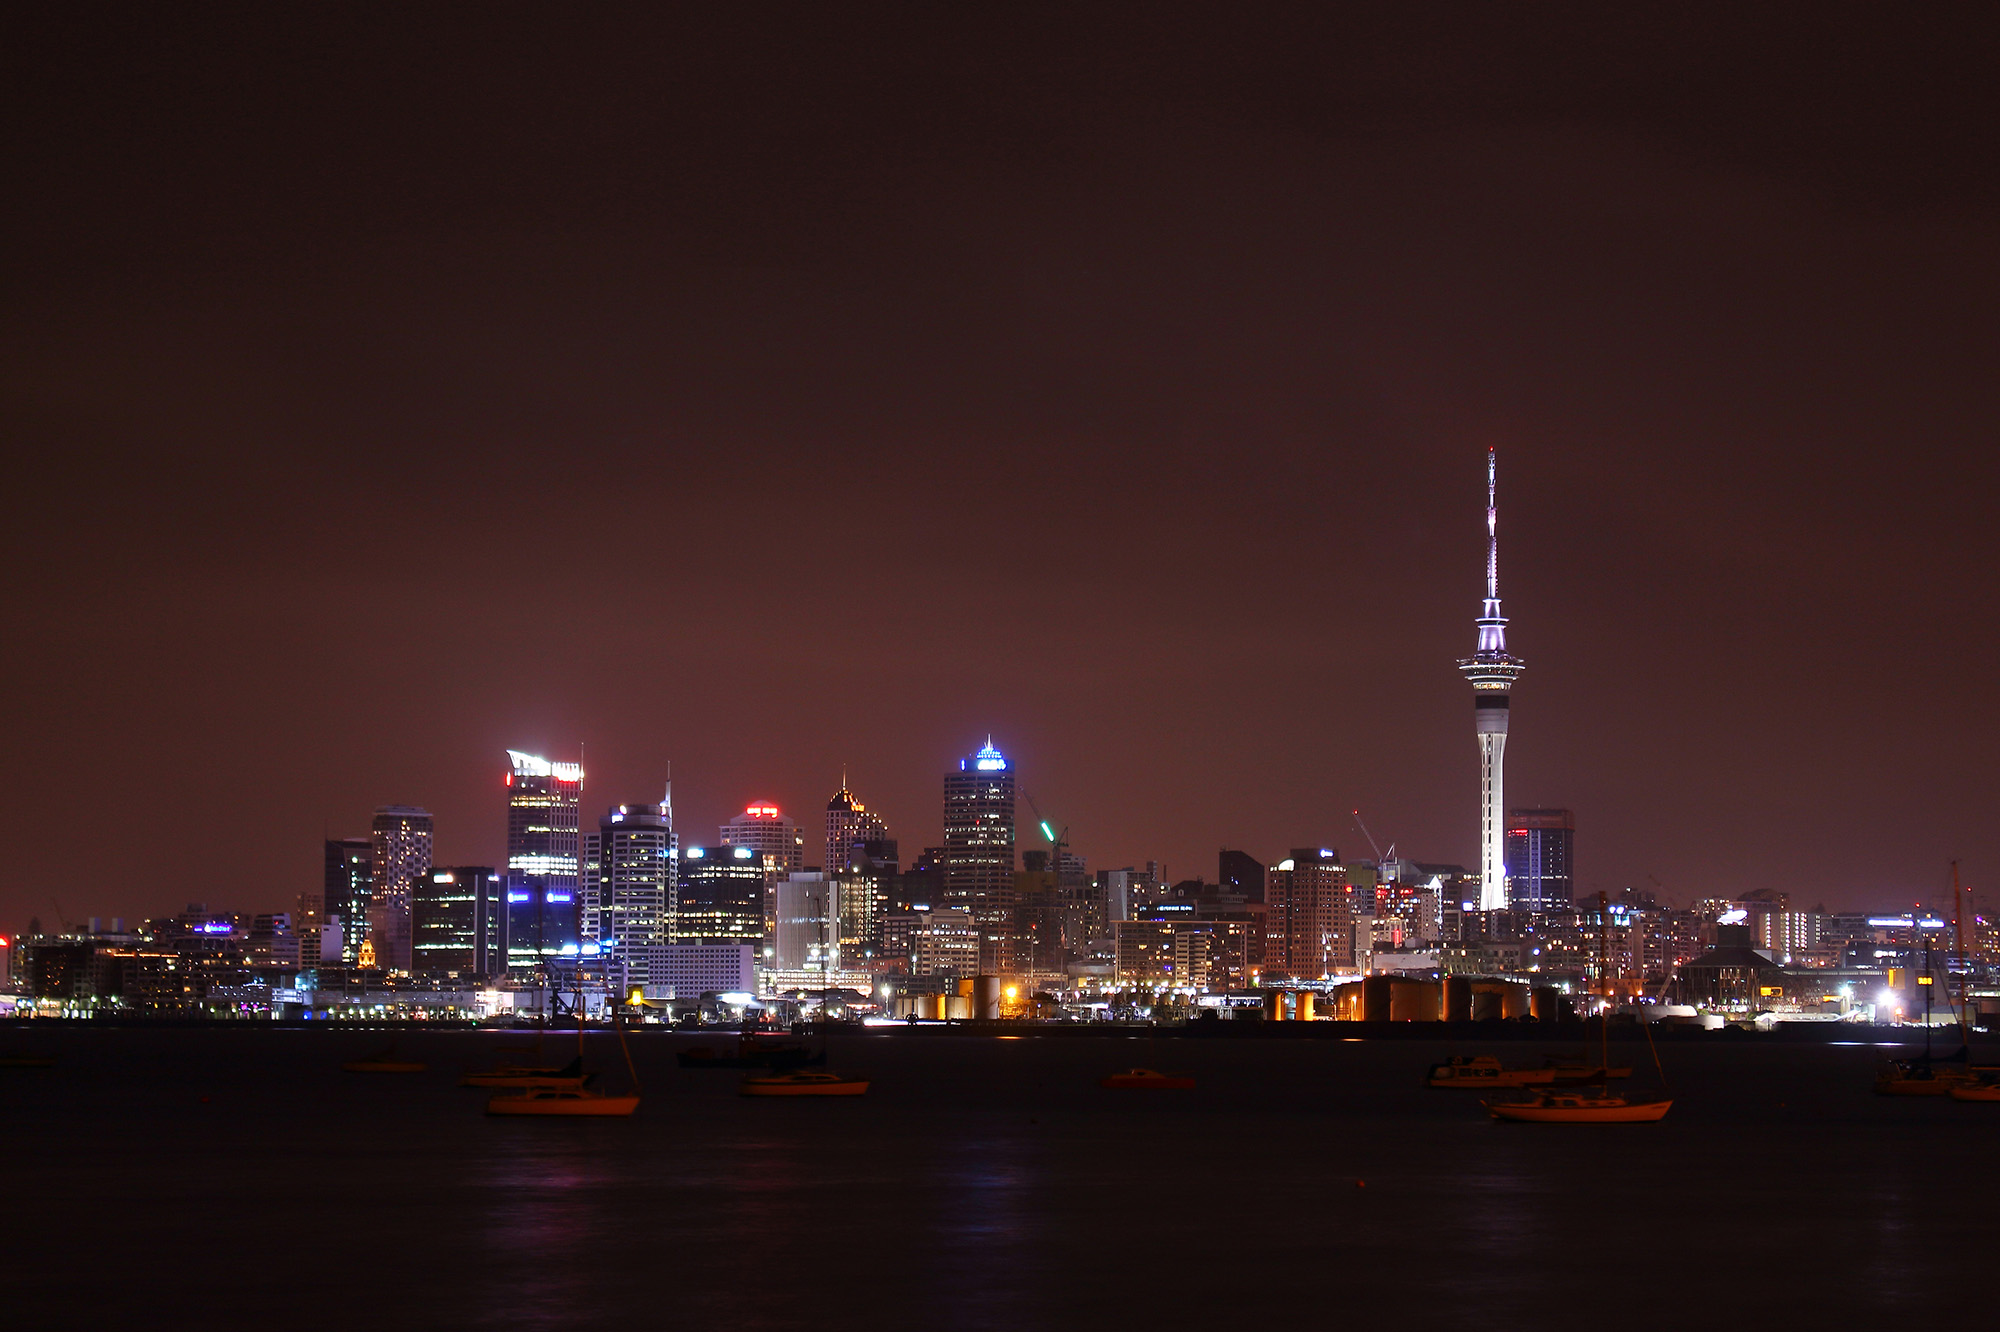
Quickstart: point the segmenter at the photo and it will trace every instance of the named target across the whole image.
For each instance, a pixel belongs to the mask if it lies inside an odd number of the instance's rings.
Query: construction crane
[[[1358,809],[1352,811],[1354,820],[1375,853],[1378,867],[1393,862],[1395,855],[1396,846],[1392,841],[1386,856],[1362,820]]]
[[[1066,825],[1058,832],[1040,809],[1032,794],[1022,788],[1021,794],[1027,800],[1037,819],[1041,832],[1050,845],[1050,872],[1061,875],[1061,852],[1067,845],[1068,826]]]

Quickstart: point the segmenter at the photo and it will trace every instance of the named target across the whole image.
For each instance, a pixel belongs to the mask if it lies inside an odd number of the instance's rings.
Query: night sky
[[[991,734],[1094,869],[1162,859],[1172,877],[1213,876],[1219,845],[1271,857],[1308,842],[1366,856],[1351,808],[1407,856],[1477,865],[1478,774],[1466,656],[1482,586],[1485,448],[1500,449],[1501,586],[1523,677],[1506,758],[1509,802],[1576,809],[1580,890],[1661,884],[1670,902],[1774,887],[1830,908],[1942,900],[1953,856],[1973,884],[2000,890],[1993,717],[2000,417],[2000,24],[1987,6],[955,6],[13,6],[0,19],[7,188],[0,212],[0,423],[6,434],[5,712],[12,770],[0,920],[286,908],[319,881],[321,834],[362,835],[378,803],[428,805],[442,864],[499,862],[505,747],[587,759],[586,821],[613,802],[657,799],[671,760],[684,841],[761,797],[802,818],[816,862],[823,806],[843,771],[911,854],[939,839],[941,774]]]

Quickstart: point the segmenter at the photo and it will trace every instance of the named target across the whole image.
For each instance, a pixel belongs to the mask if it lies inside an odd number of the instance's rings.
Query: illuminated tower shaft
[[[1509,690],[1526,665],[1506,651],[1504,618],[1497,586],[1497,511],[1495,497],[1495,452],[1489,448],[1487,525],[1489,538],[1485,600],[1477,623],[1478,637],[1475,655],[1457,664],[1475,690],[1475,728],[1482,760],[1481,865],[1480,910],[1484,911],[1503,909],[1508,906],[1507,875],[1505,863],[1506,821],[1503,780],[1503,763],[1509,713]]]

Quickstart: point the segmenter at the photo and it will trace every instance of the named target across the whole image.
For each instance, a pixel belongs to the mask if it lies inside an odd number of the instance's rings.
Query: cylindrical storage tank
[[[1000,1015],[1000,1004],[1003,988],[1001,978],[993,975],[979,975],[974,978],[971,1017],[976,1020],[997,1020]]]
[[[1470,1021],[1472,1014],[1472,990],[1470,981],[1462,976],[1450,976],[1443,981],[1444,1021]]]
[[[1366,976],[1363,981],[1363,1021],[1387,1021],[1391,1019],[1393,994],[1392,978],[1386,975]]]
[[[1549,986],[1538,986],[1531,989],[1530,1004],[1532,1016],[1539,1021],[1554,1022],[1561,1019],[1561,997],[1559,989]]]
[[[1500,1018],[1503,1014],[1503,1000],[1501,994],[1493,987],[1489,985],[1474,986],[1471,995],[1471,1018],[1475,1021],[1483,1021]]]
[[[1527,984],[1518,982],[1505,982],[1502,989],[1503,1010],[1501,1016],[1506,1019],[1521,1019],[1529,1013],[1530,988]]]
[[[1285,1019],[1284,1002],[1284,992],[1276,989],[1267,992],[1265,996],[1265,1016],[1268,1021],[1281,1021]]]
[[[1420,1021],[1429,1022],[1438,1020],[1441,1004],[1441,987],[1437,982],[1407,977],[1394,978],[1392,989],[1391,1018],[1397,1021]]]

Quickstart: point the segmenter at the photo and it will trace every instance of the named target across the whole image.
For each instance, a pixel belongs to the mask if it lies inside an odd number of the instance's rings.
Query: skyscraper
[[[579,845],[579,811],[583,774],[580,763],[551,762],[538,756],[509,750],[507,850],[507,941],[509,970],[524,979],[533,977],[552,958],[560,957],[565,947],[576,948],[581,940],[577,900]]]
[[[751,944],[761,952],[765,940],[764,907],[766,874],[753,848],[746,846],[689,846],[682,851],[680,892],[673,925],[674,943]]]
[[[412,907],[413,971],[420,976],[451,977],[467,980],[499,976],[505,971],[505,896],[501,878],[488,866],[435,867],[419,879]]]
[[[1013,961],[1010,935],[1014,915],[1015,825],[1015,773],[989,736],[985,747],[964,759],[944,779],[944,809],[943,906],[968,910],[980,937],[980,969],[991,973],[1007,969]]]
[[[407,806],[384,806],[377,809],[371,831],[372,872],[367,937],[372,940],[378,965],[385,970],[408,972],[413,969],[412,934],[412,906],[418,880],[430,871],[432,860],[432,817],[426,809]]]
[[[888,832],[881,818],[856,799],[846,785],[843,777],[842,785],[827,804],[824,871],[831,876],[843,872],[854,862],[854,849],[857,843],[888,838]]]
[[[339,961],[350,966],[355,964],[367,932],[367,914],[372,899],[373,843],[371,838],[328,839],[324,842],[325,870],[322,909],[327,920],[337,920],[342,937]]]
[[[1505,626],[1497,584],[1496,454],[1489,447],[1488,474],[1486,593],[1477,623],[1477,649],[1472,657],[1458,661],[1458,666],[1475,690],[1475,729],[1481,751],[1482,773],[1480,910],[1504,910],[1508,903],[1505,862],[1506,830],[1503,788],[1503,758],[1509,718],[1509,690],[1526,665],[1506,651]]]
[[[627,959],[644,954],[634,951],[668,942],[668,924],[678,896],[678,845],[668,804],[620,804],[599,819],[597,829],[584,835],[580,895],[583,938]]]
[[[803,869],[803,838],[793,820],[771,802],[752,802],[744,811],[718,830],[722,846],[748,848],[764,874],[763,929],[766,943],[777,927],[777,884],[785,874]]]
[[[1344,972],[1353,966],[1352,918],[1345,870],[1332,850],[1300,849],[1268,871],[1266,889],[1267,912],[1264,963],[1266,974],[1310,980]]]
[[[1513,810],[1508,821],[1506,862],[1508,869],[1509,907],[1516,911],[1547,912],[1567,909],[1574,904],[1573,873],[1574,813],[1567,809],[1542,808]]]
[[[760,862],[765,856],[772,857],[776,870],[803,870],[803,838],[793,820],[771,802],[752,802],[745,810],[719,829],[719,840],[723,846],[749,846]]]
[[[1246,903],[1261,903],[1265,900],[1266,872],[1264,865],[1243,851],[1224,848],[1219,852],[1219,887],[1223,892],[1240,895]]]

